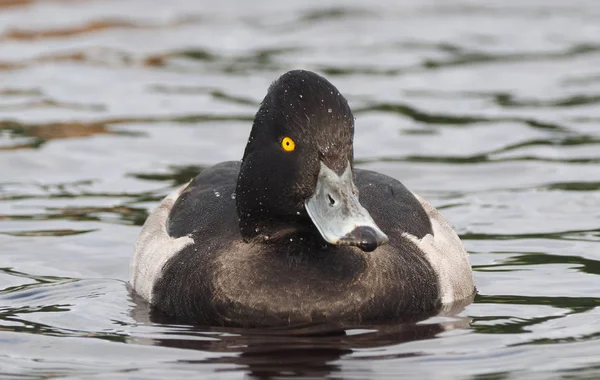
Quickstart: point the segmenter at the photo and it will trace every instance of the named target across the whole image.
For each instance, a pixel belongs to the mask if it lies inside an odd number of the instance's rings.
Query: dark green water
[[[600,3],[594,0],[458,1],[261,1],[46,1],[0,0],[0,378],[253,378],[288,377],[447,379],[592,379],[600,377],[600,21]],[[349,100],[357,118],[355,150],[358,165],[394,176],[435,204],[458,231],[470,253],[479,296],[456,317],[437,317],[417,324],[347,329],[346,334],[324,334],[317,326],[291,331],[208,330],[149,322],[147,307],[127,292],[128,268],[135,238],[149,210],[175,186],[185,182],[205,166],[241,157],[254,113],[270,82],[288,69],[307,68],[325,74]]]

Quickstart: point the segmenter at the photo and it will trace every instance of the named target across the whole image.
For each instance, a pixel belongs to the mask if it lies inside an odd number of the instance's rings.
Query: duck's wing
[[[235,189],[240,166],[239,160],[221,163],[205,169],[189,183],[181,193],[169,214],[168,225],[169,236],[176,237],[190,235],[201,232],[207,229],[218,229],[222,235],[224,229],[238,231],[237,216],[235,206]]]
[[[356,170],[356,183],[359,189],[359,198],[361,203],[369,212],[377,224],[390,238],[391,243],[396,238],[406,239],[413,243],[429,262],[437,275],[440,288],[441,303],[446,304],[472,297],[475,290],[468,255],[460,239],[451,226],[436,209],[420,196],[413,193],[398,181],[382,174],[365,170]]]
[[[403,235],[418,246],[420,250],[426,254],[427,258],[438,275],[440,286],[441,303],[445,305],[474,297],[475,289],[472,276],[472,271],[467,252],[464,247],[459,237],[452,227],[432,205],[418,195],[414,194],[425,210],[432,225],[433,233],[420,239],[407,233]]]
[[[355,183],[359,190],[359,201],[368,211],[379,227],[387,234],[401,235],[403,233],[408,233],[418,238],[422,238],[428,234],[433,233],[429,216],[417,198],[404,185],[394,178],[372,171],[355,169]]]
[[[238,234],[237,219],[235,208],[235,196],[232,197],[240,166],[239,162],[225,162],[204,170],[188,184],[177,189],[162,201],[149,215],[136,242],[134,254],[131,264],[131,284],[137,293],[151,303],[153,287],[162,275],[165,265],[172,258],[198,244],[204,244],[207,236],[214,236],[215,231],[224,238],[229,238],[233,235]]]
[[[156,281],[162,274],[162,269],[165,263],[184,248],[193,244],[193,239],[187,236],[176,238],[171,237],[167,230],[167,221],[175,203],[186,186],[183,186],[176,190],[164,199],[150,214],[147,218],[135,245],[134,253],[131,265],[131,284],[134,290],[143,298],[151,303],[152,289]]]

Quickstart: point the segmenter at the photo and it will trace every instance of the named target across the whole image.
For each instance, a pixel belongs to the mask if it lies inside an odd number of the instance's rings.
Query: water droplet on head
[[[296,213],[297,215],[301,215],[300,211],[297,211]]]
[[[298,95],[300,96],[298,97],[303,98],[303,95],[301,94]]]
[[[332,113],[332,109],[330,108],[328,108],[328,113]]]
[[[257,233],[261,230],[257,227],[255,229],[256,234]]]
[[[220,197],[220,192],[216,191],[214,191],[214,195],[217,197]]]
[[[234,199],[232,200],[236,199],[236,193],[232,193],[231,195],[231,199]]]

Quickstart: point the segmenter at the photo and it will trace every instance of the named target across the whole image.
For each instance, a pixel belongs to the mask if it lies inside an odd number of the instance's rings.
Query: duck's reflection
[[[254,329],[199,327],[175,325],[172,319],[156,310],[152,310],[141,298],[132,293],[135,306],[131,312],[133,318],[140,324],[161,324],[166,327],[157,338],[131,338],[135,343],[227,354],[219,357],[185,362],[191,364],[195,363],[232,364],[237,372],[240,366],[247,369],[248,375],[254,378],[266,379],[274,377],[296,376],[321,378],[341,371],[338,359],[359,349],[366,349],[397,345],[402,343],[434,338],[442,332],[458,328],[468,328],[471,319],[465,317],[435,318],[423,321],[427,316],[422,317],[421,321],[407,320],[381,325],[366,325],[356,326],[337,324],[312,324],[283,328]],[[457,315],[472,299],[442,309],[441,314],[445,316]],[[410,352],[399,354],[369,355],[369,359],[378,359],[398,357],[421,356],[422,352]]]

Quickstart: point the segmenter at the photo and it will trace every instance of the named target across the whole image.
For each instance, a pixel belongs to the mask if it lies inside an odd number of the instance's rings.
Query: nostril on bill
[[[329,201],[329,205],[332,206],[334,206],[336,202],[330,194],[327,194],[327,197]]]

